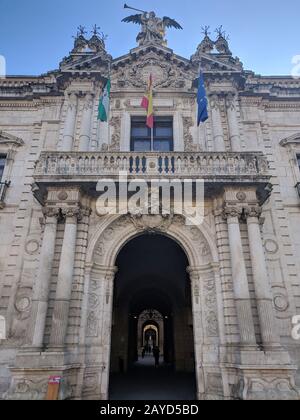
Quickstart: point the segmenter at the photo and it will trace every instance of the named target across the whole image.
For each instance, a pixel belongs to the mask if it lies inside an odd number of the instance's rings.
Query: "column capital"
[[[81,216],[84,217],[89,217],[91,215],[92,211],[93,210],[89,207],[84,207],[86,208],[81,208],[80,213],[81,211]]]
[[[239,220],[242,215],[243,211],[242,207],[240,207],[232,205],[228,205],[226,204],[223,210],[223,211],[222,215],[225,220],[229,221],[229,219],[237,218]]]
[[[46,221],[46,222],[51,218],[58,218],[60,213],[60,209],[56,207],[49,207],[47,206],[42,209],[42,211],[43,215]]]
[[[91,110],[93,106],[94,94],[90,92],[87,92],[84,99],[84,104],[83,109],[86,110]]]
[[[221,93],[214,92],[209,95],[210,103],[210,107],[213,109],[219,110],[220,108],[220,104],[219,100],[220,100]]]
[[[75,222],[81,220],[82,216],[82,212],[81,208],[76,206],[77,207],[63,208],[61,211],[61,212],[63,216],[66,220],[66,222],[71,222],[72,220]]]
[[[249,219],[256,219],[255,222],[258,223],[260,222],[262,213],[262,209],[261,206],[257,205],[249,205],[244,208],[244,215],[249,223]],[[254,220],[253,221],[254,223]]]
[[[228,92],[230,93],[226,94],[226,98],[225,105],[226,103],[226,108],[230,110],[235,110],[236,106],[235,107],[236,94],[233,92]]]
[[[190,277],[190,280],[193,281],[199,281],[200,279],[200,270],[196,267],[188,267],[187,270],[186,270]]]
[[[68,92],[65,97],[67,102],[70,109],[73,109],[77,107],[78,98],[79,94],[79,92],[71,91],[73,92]]]

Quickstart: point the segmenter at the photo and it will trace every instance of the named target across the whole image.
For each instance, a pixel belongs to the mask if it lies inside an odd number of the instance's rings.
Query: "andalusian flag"
[[[109,118],[110,104],[110,100],[111,82],[109,78],[108,80],[102,95],[100,99],[98,111],[98,120],[102,121],[103,122],[107,122]]]
[[[143,98],[141,106],[147,111],[147,121],[146,125],[150,128],[154,128],[154,120],[153,101],[153,81],[152,74],[150,74],[148,88],[148,90],[146,94]]]

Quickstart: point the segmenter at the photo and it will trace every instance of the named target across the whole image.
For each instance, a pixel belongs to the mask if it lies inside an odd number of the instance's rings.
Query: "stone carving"
[[[257,206],[246,207],[244,210],[244,213],[246,217],[260,218],[262,213],[262,209],[261,207],[257,205]]]
[[[108,150],[117,152],[120,151],[121,128],[121,117],[119,116],[115,116],[111,118],[110,124],[114,131],[111,137],[111,143]]]
[[[44,400],[46,395],[47,390],[48,378],[42,380],[36,381],[25,379],[23,379],[15,383],[12,387],[4,396],[4,400],[20,400],[24,401],[29,400]]]
[[[79,220],[81,220],[82,216],[81,209],[78,207],[69,207],[71,208],[66,208],[62,209],[62,214],[66,219],[71,218],[76,218]]]
[[[203,284],[204,306],[205,319],[206,329],[206,333],[208,337],[218,337],[218,329],[217,306],[215,282],[215,281],[212,277],[204,281]]]
[[[243,393],[244,400],[251,400],[255,401],[262,400],[299,400],[299,394],[293,384],[287,379],[273,378],[252,379],[252,378],[248,380],[247,379]]]
[[[187,152],[194,152],[199,151],[199,146],[193,143],[193,137],[190,131],[191,128],[194,127],[194,121],[192,117],[184,117],[182,118],[183,124],[183,128],[184,146],[184,150]]]
[[[96,391],[99,381],[99,373],[87,373],[84,377],[84,384],[83,393],[87,394],[88,393],[92,393]]]
[[[83,110],[88,110],[93,108],[93,101],[94,97],[91,93],[87,93],[85,97],[84,103],[83,106]]]
[[[87,325],[86,336],[89,337],[97,337],[98,335],[98,327],[99,321],[95,313],[96,312],[91,312],[88,314]]]
[[[199,286],[200,285],[196,284],[194,286],[194,295],[196,302],[196,304],[199,304],[200,290]]]
[[[114,234],[114,229],[112,227],[108,227],[105,231],[103,235],[104,239],[107,241],[111,240],[113,238]]]
[[[99,302],[99,299],[97,295],[95,294],[90,294],[89,297],[89,306],[92,310],[93,309],[97,306],[98,306]]]
[[[59,209],[54,207],[44,207],[42,210],[43,214],[45,218],[49,218],[58,217],[59,213]]]
[[[170,87],[178,89],[186,87],[187,83],[192,83],[194,76],[190,71],[182,69],[175,64],[167,62],[162,60],[154,54],[149,54],[145,57],[140,59],[137,65],[132,63],[131,67],[119,69],[113,78],[113,84],[120,88],[129,87],[141,88],[146,89],[147,83],[149,78],[149,74],[152,73],[155,75],[153,82],[154,89],[159,88],[170,88]],[[127,105],[131,105],[129,101]]]
[[[247,197],[246,193],[245,193],[241,191],[237,193],[236,196],[237,200],[241,202],[244,202],[247,198]]]
[[[57,196],[60,201],[66,201],[68,198],[68,193],[65,191],[60,191]]]
[[[214,93],[215,94],[210,95],[210,105],[211,109],[213,109],[220,110],[221,104],[220,106],[219,95]]]
[[[110,176],[119,176],[119,172],[124,169],[124,161],[128,167],[131,159],[136,159],[136,164],[131,169],[131,175],[141,175],[139,164],[137,162],[137,158],[146,160],[145,165],[148,171],[147,161],[149,159],[144,153],[122,152],[109,152],[106,144],[101,153],[97,152],[88,152],[84,153],[78,152],[72,153],[72,160],[70,160],[70,154],[62,152],[42,152],[38,163],[35,170],[35,176],[48,176],[50,181],[52,176],[63,176],[67,178],[74,176],[83,176],[98,177],[107,171]],[[261,176],[266,176],[265,167],[261,164],[256,163],[261,161],[259,153],[245,152],[236,155],[233,159],[232,155],[225,152],[213,153],[215,152],[197,152],[193,151],[184,155],[174,152],[167,154],[175,159],[174,176],[202,176],[211,177],[215,183],[215,178],[221,178],[222,181],[224,175],[233,177],[238,176],[248,177],[252,179],[255,177],[259,180]],[[156,171],[151,170],[151,175],[161,175],[160,169],[162,165],[161,160],[162,153],[151,154],[151,161],[155,161]],[[192,136],[189,130],[193,127],[192,118],[185,122],[188,122],[184,129],[187,145],[192,141]],[[169,168],[167,164],[163,163],[163,169],[167,171]],[[197,145],[191,144],[192,148]],[[142,173],[143,176],[147,175],[147,173]]]
[[[205,243],[204,240],[200,245],[200,252],[203,257],[206,257],[210,255],[210,250],[208,245],[206,241]]]
[[[155,43],[162,45],[166,45],[165,35],[166,31],[166,28],[173,27],[177,29],[183,29],[176,21],[172,19],[167,17],[161,18],[157,17],[153,11],[151,12],[144,12],[141,14],[134,15],[124,18],[122,22],[138,24],[142,26],[142,30],[137,37],[137,41],[141,47],[148,44]]]
[[[76,109],[77,105],[77,100],[78,98],[77,93],[73,92],[72,92],[67,96],[67,108],[71,110]]]
[[[168,229],[171,225],[173,221],[173,217],[169,215],[138,215],[136,216],[129,216],[130,219],[133,224],[138,231],[157,232],[162,231],[160,232],[164,232],[168,230]]]
[[[25,251],[28,255],[32,255],[32,256],[37,254],[39,250],[39,245],[40,247],[39,241],[34,239],[30,239],[25,245]]]
[[[263,244],[265,249],[267,253],[272,255],[276,254],[279,250],[279,246],[277,242],[274,240],[270,239],[266,239]]]
[[[101,257],[104,255],[105,251],[105,246],[104,242],[100,242],[97,247],[95,251],[95,254]]]
[[[201,239],[202,235],[198,228],[194,227],[193,226],[190,230],[192,236],[192,240],[195,241],[199,241]]]
[[[275,309],[279,312],[284,312],[288,310],[290,305],[288,300],[287,296],[286,296],[282,294],[278,294],[274,296],[274,303]]]
[[[224,33],[223,28],[221,25],[216,31],[218,35],[218,38],[215,44],[215,46],[217,50],[220,54],[228,55],[232,55],[231,51],[230,51],[228,43],[228,39],[225,32]]]
[[[208,312],[210,313],[206,314],[206,327],[207,335],[210,337],[217,337],[218,335],[218,323],[217,316],[215,312]]]
[[[23,295],[24,296],[20,295],[22,296],[18,296],[15,302],[15,309],[20,313],[28,312],[30,308],[31,304],[31,300],[29,296]],[[29,315],[28,313],[27,318]]]
[[[243,212],[243,209],[240,207],[226,205],[223,212],[223,217],[226,221],[229,218],[240,218]]]
[[[218,390],[221,394],[222,396],[223,392],[222,375],[215,373],[208,373],[207,376],[207,391],[210,392],[218,392]]]
[[[201,58],[203,53],[208,54],[212,52],[214,48],[214,42],[211,40],[209,30],[209,26],[206,26],[203,28],[204,38],[197,48],[197,52],[191,57],[191,61],[194,62],[198,62]]]
[[[229,93],[228,95],[227,93],[226,100],[226,105],[227,109],[235,110],[235,102],[236,98],[234,94],[233,93]]]

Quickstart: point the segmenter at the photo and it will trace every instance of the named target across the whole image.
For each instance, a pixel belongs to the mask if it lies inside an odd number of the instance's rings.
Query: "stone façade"
[[[112,58],[105,49],[104,41],[96,35],[89,41],[81,35],[75,41],[74,50],[61,62],[58,70],[36,77],[13,76],[0,80],[0,152],[7,160],[2,180],[11,183],[1,198],[0,223],[0,314],[6,318],[7,339],[0,343],[0,396],[10,399],[44,399],[49,375],[62,375],[66,384],[60,398],[82,399],[107,398],[109,365],[111,309],[116,252],[126,238],[151,230],[167,234],[178,241],[189,255],[196,337],[195,346],[199,399],[298,399],[300,384],[300,343],[291,339],[291,319],[300,312],[300,229],[300,175],[297,159],[300,149],[300,81],[289,77],[262,77],[244,69],[239,59],[233,57],[225,40],[218,38],[216,45],[206,36],[190,59],[178,56],[169,48],[154,42],[133,49],[122,57]],[[101,176],[118,176],[118,169],[126,169],[132,156],[130,149],[130,118],[145,114],[140,105],[151,71],[154,75],[154,106],[156,115],[174,117],[174,150],[171,154],[177,161],[176,176],[204,177],[207,183],[204,224],[199,228],[186,228],[179,217],[167,218],[98,217],[95,210],[94,185]],[[209,120],[198,128],[196,122],[196,89],[200,62],[203,69],[209,101]],[[109,74],[111,68],[112,91],[110,127],[97,121],[98,99]],[[158,154],[148,154],[148,176],[158,175]],[[73,244],[71,260],[66,250],[66,244]],[[60,304],[62,298],[68,301],[67,312]],[[263,279],[265,289],[260,291],[257,279]],[[255,262],[263,265],[264,269],[257,274]],[[69,272],[63,269],[71,261]],[[99,302],[106,307],[101,313]],[[204,324],[204,332],[196,326]],[[64,322],[53,324],[57,318]]]

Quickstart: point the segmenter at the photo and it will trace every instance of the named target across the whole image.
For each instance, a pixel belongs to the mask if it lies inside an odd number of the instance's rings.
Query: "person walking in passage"
[[[160,354],[160,350],[159,347],[155,346],[153,349],[153,354],[155,361],[155,367],[159,367]]]

